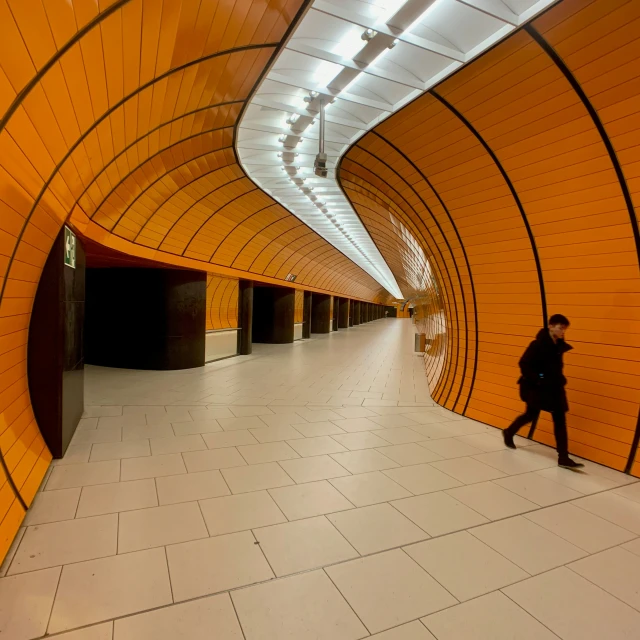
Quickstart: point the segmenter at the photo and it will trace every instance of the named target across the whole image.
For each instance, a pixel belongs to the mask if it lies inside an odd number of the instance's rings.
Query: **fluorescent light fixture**
[[[415,20],[403,33],[409,33],[417,26],[424,21],[427,16],[442,0],[434,0],[434,1],[420,16],[420,17]]]
[[[383,24],[387,22],[390,18],[402,8],[407,0],[391,0],[387,2],[381,7],[381,11],[376,20],[375,24]]]
[[[363,41],[367,42],[374,38],[377,34],[377,32],[372,29],[368,28],[363,31],[360,37]]]
[[[326,86],[342,71],[343,67],[338,64],[326,61],[321,61],[313,74],[312,79],[316,84],[322,87]]]

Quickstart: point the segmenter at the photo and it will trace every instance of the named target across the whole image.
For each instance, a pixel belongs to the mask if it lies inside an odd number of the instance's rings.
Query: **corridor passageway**
[[[554,450],[518,437],[516,451],[504,449],[499,430],[450,412],[430,402],[422,358],[413,352],[414,328],[410,319],[386,319],[289,345],[256,345],[254,353],[179,372],[148,372],[95,368],[87,369],[85,415],[63,460],[53,463],[2,570],[0,582],[0,637],[12,640],[38,639],[48,633],[65,640],[270,640],[293,639],[355,640],[372,636],[380,640],[622,639],[636,637],[640,624],[640,486],[634,478],[587,461],[584,474],[558,469]]]

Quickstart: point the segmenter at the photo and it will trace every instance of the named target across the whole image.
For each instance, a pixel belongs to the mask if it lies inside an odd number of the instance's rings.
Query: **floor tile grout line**
[[[172,604],[177,604],[175,598],[173,586],[171,576],[171,572],[168,557],[168,552],[166,544],[163,548],[167,572],[167,576],[169,584],[171,596]],[[115,628],[115,622],[114,625]]]
[[[366,625],[362,619],[355,610],[353,606],[345,596],[326,570],[324,566],[321,570],[331,583],[335,589],[336,589],[340,596],[362,625],[364,629],[368,632],[369,636],[371,636],[372,632],[370,628]]]
[[[254,583],[250,585],[244,585],[244,587],[239,587],[236,589],[247,588],[256,584],[263,584],[268,583],[274,580],[285,578],[278,576],[271,563],[266,553],[262,548],[262,544],[256,535],[254,529],[250,529],[249,532],[253,538],[255,546],[259,546],[258,547],[262,556],[269,567],[273,577],[258,583]]]
[[[51,623],[51,620],[57,597],[61,581],[63,571],[65,566],[61,566],[58,575],[56,586],[51,604],[51,609],[49,612],[49,614],[45,628],[45,636],[47,635],[46,633]]]
[[[541,527],[591,555],[598,553],[612,547],[607,547],[600,551],[593,552],[569,540],[564,536],[531,519],[527,516],[535,513],[540,510],[568,504],[572,505],[572,502],[565,502],[552,505],[536,510],[532,510],[524,512],[521,515],[531,522]],[[592,516],[604,522],[612,525],[634,536],[635,538],[640,537],[640,534],[634,532],[616,523],[601,517],[577,505],[573,505]],[[619,545],[611,545],[613,547]]]
[[[246,634],[236,607],[236,604],[230,591],[228,594],[229,600],[234,611],[243,639],[246,640]]]
[[[575,575],[585,580],[598,589],[606,593],[625,606],[635,611],[640,612],[640,608],[637,608],[629,604],[623,600],[617,595],[613,593],[604,587],[594,582],[589,578],[579,573],[572,568],[570,565],[588,558],[583,558],[567,563],[561,567],[570,571]],[[622,545],[618,545],[604,551],[607,551],[613,548],[616,548]],[[594,556],[599,554],[590,554]]]
[[[562,640],[561,636],[559,636],[541,620],[539,619],[532,613],[522,606],[512,598],[503,590],[508,587],[503,587],[498,591],[507,598],[517,607],[523,611],[526,614],[535,620],[550,632],[552,635],[560,640]],[[511,585],[507,585],[510,587]]]
[[[400,548],[409,547],[418,544],[450,535],[464,531],[471,533],[473,535],[472,531],[480,527],[487,526],[492,524],[509,520],[513,518],[522,517],[526,517],[526,513],[533,513],[538,510],[545,509],[549,507],[541,507],[541,508],[532,510],[503,517],[495,520],[491,520],[487,523],[483,523],[466,528],[456,530],[441,534],[432,535],[412,520],[406,516],[412,522],[426,533],[430,537],[426,540],[415,543],[411,543],[385,549],[372,553],[363,555],[359,554],[362,558],[366,558]],[[44,567],[14,574],[11,575],[22,575],[61,566],[61,567],[72,565],[104,558],[115,557],[119,555],[124,555],[161,547],[166,545],[158,545],[156,546],[148,547],[143,549],[139,549],[134,551],[128,551],[123,554],[116,554],[112,556],[104,556],[100,558],[96,558],[81,560],[63,565],[55,565],[48,567]],[[574,543],[566,539],[552,531],[532,521],[529,522],[544,529],[552,535],[556,536],[583,551],[589,556],[594,555],[601,552],[632,541],[636,539],[640,538],[640,535],[625,529],[627,531],[634,536],[632,539],[619,544],[615,544],[600,551],[594,552],[593,553],[583,549]],[[354,506],[354,509],[342,510],[316,514],[316,515],[300,518],[293,520],[289,520],[283,512],[283,514],[289,523],[300,522],[314,518],[342,513],[346,511],[350,511],[377,505],[382,504],[388,504],[393,507],[390,501],[384,501],[361,507]],[[95,517],[101,517],[114,514],[118,515],[118,525],[119,523],[119,517],[120,513],[127,513],[127,511],[143,511],[159,507],[143,507],[139,509],[116,512],[88,516],[84,518],[80,518],[80,520]],[[235,532],[219,534],[212,536],[207,536],[210,538],[217,538],[226,535],[231,535],[245,531],[252,530],[250,531],[258,530],[276,525],[267,525],[263,527],[257,527]],[[238,494],[231,494],[228,496],[218,496],[218,498],[231,497],[235,495],[245,495],[262,491],[266,491],[269,492],[269,489],[262,489],[254,491],[245,492]],[[176,504],[186,504],[195,502],[199,502],[199,500],[190,500],[179,503],[173,503]],[[171,544],[184,544],[189,542],[193,542],[196,540],[186,540],[188,541],[177,542]],[[422,495],[429,495],[439,493],[438,491],[425,494],[421,494],[412,497],[418,497]],[[46,524],[55,524],[58,522],[69,522],[73,519],[69,519]],[[556,504],[564,504],[572,502],[570,500]],[[605,493],[613,490],[609,489],[599,493]],[[514,562],[505,556],[502,556],[510,562]],[[159,505],[162,506],[174,506],[172,505]],[[496,550],[501,556],[503,554]],[[207,538],[198,538],[202,540]],[[477,538],[480,542],[484,542]],[[333,563],[337,565],[341,563]],[[538,576],[542,574],[534,574]],[[610,523],[616,526],[615,523]],[[40,525],[32,525],[35,526],[42,526]],[[344,496],[347,500],[349,499],[345,496]],[[611,521],[605,520],[609,523]],[[597,495],[596,493],[591,495]],[[280,524],[286,524],[285,522]],[[27,530],[30,527],[26,527]],[[281,488],[279,487],[273,487],[276,488]],[[210,498],[213,499],[218,499],[216,498]],[[338,491],[337,487],[335,487]],[[402,512],[400,512],[403,516]],[[20,545],[18,547],[19,550]]]

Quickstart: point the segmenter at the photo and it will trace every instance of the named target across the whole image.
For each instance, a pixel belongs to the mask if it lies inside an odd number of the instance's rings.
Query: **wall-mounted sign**
[[[69,228],[65,226],[64,229],[64,265],[68,266],[74,269],[76,268],[76,236]]]
[[[295,281],[295,280],[297,276],[291,273],[286,276],[285,280],[291,282]]]

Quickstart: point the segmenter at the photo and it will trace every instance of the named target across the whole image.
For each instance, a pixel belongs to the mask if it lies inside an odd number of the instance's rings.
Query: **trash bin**
[[[415,335],[415,352],[424,353],[426,348],[426,337],[424,333],[419,333]]]

